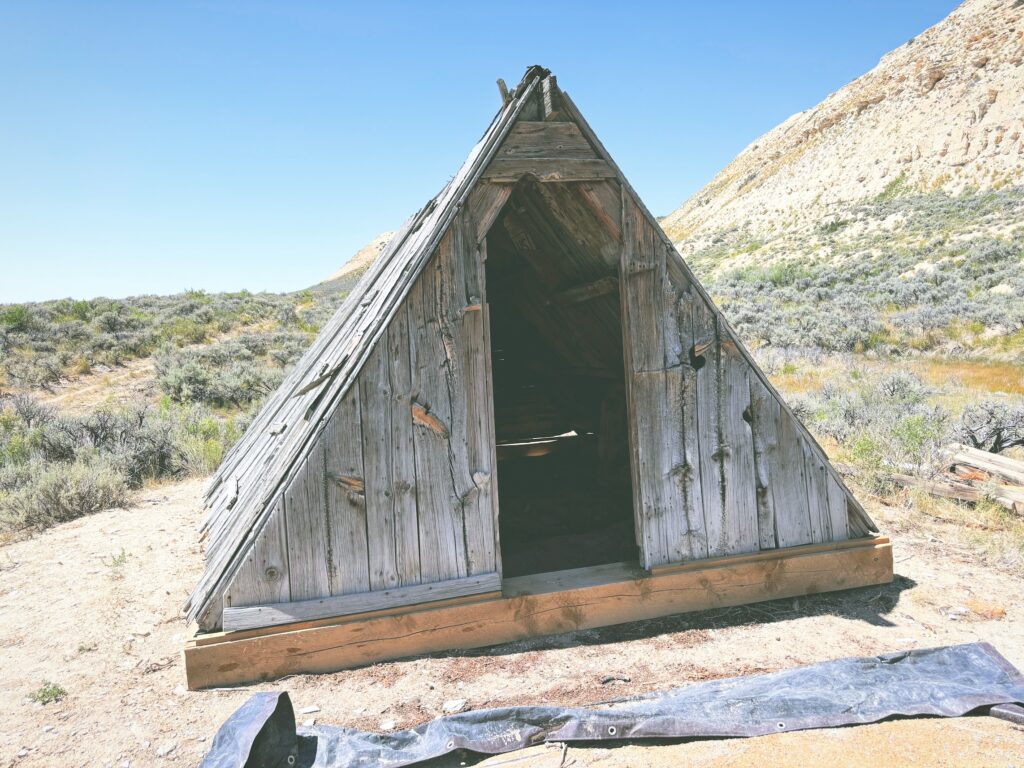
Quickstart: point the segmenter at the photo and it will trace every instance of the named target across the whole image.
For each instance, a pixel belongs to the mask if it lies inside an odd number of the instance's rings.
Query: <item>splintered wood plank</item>
[[[723,472],[725,495],[725,515],[727,554],[738,554],[757,551],[759,547],[758,514],[755,484],[755,467],[751,427],[747,420],[750,416],[749,366],[730,339],[720,339],[720,364],[722,369],[720,379],[724,387],[720,420],[723,437]]]
[[[492,182],[514,182],[526,175],[532,175],[540,182],[568,182],[598,180],[615,178],[615,172],[604,160],[594,159],[554,158],[522,158],[498,157],[491,162],[482,178]]]
[[[278,500],[266,524],[257,537],[253,547],[224,594],[224,605],[237,607],[290,601],[290,595],[286,525],[283,500]]]
[[[455,449],[466,451],[462,440],[451,440],[453,419],[452,389],[456,351],[449,315],[448,283],[453,277],[443,271],[438,256],[441,249],[451,247],[449,233],[414,285],[408,301],[413,401],[410,409],[430,417],[414,419],[414,437],[421,576],[424,582],[461,578],[468,574],[460,491],[457,487]]]
[[[778,441],[775,427],[776,421],[771,403],[772,397],[758,377],[750,376],[751,422],[755,470],[755,489],[757,500],[758,537],[760,549],[764,550],[773,549],[778,546],[775,528],[775,512],[773,490],[773,478],[771,467],[778,465]]]
[[[364,591],[369,588],[366,501],[360,406],[361,383],[357,381],[352,388],[339,403],[318,443],[324,446],[323,482],[326,486],[326,499],[329,512],[329,533],[320,545],[328,550],[327,560],[329,570],[330,594],[337,595]]]
[[[849,518],[847,498],[847,491],[835,476],[829,473],[827,478],[828,488],[828,503],[830,522],[831,541],[841,541],[849,538]]]
[[[285,501],[289,558],[289,577],[292,600],[302,600],[328,596],[330,592],[326,542],[330,539],[329,518],[326,500],[324,446],[319,441],[312,446],[303,462],[300,471],[285,492]]]
[[[437,606],[430,603],[385,615],[356,616],[340,622],[294,630],[288,627],[251,632],[236,640],[232,632],[200,637],[185,647],[185,667],[189,689],[263,681],[288,674],[329,672],[418,654],[481,647],[555,633],[570,632],[692,611],[725,607],[892,582],[892,545],[886,540],[867,539],[855,546],[837,547],[824,551],[791,554],[784,550],[688,564],[683,569],[647,576],[624,564],[558,573],[556,589],[549,578],[535,576],[504,580],[504,596]]]
[[[804,441],[794,417],[782,407],[778,398],[770,397],[767,404],[774,421],[777,441],[776,452],[768,454],[778,547],[782,548],[811,543],[813,539],[811,534],[810,511],[805,478],[805,460],[803,446]]]
[[[395,588],[400,582],[397,554],[397,522],[396,495],[399,490],[394,475],[394,461],[400,454],[394,443],[395,435],[393,426],[396,421],[407,421],[411,425],[410,410],[396,415],[393,410],[398,406],[394,399],[390,372],[388,335],[384,335],[374,348],[360,375],[360,408],[362,419],[362,444],[365,479],[365,498],[370,590]],[[407,499],[412,485],[403,490]]]
[[[470,234],[474,231],[472,219],[463,214],[453,224],[452,248],[449,255],[453,262],[452,271],[455,276],[462,274],[462,285],[453,285],[454,306],[462,301],[465,307],[452,322],[459,324],[458,365],[461,375],[465,437],[465,476],[465,490],[460,498],[463,509],[468,574],[496,572],[495,503],[494,499],[496,486],[492,478],[494,468],[493,453],[495,440],[494,423],[490,411],[493,400],[490,385],[490,343],[489,328],[482,310],[485,290],[483,254]]]
[[[400,587],[349,595],[327,597],[313,600],[250,606],[227,610],[224,615],[224,631],[239,631],[370,612],[419,604],[430,607],[430,603],[466,596],[501,592],[501,577],[496,572],[461,579]]]
[[[720,374],[717,317],[698,295],[691,305],[693,333],[693,345],[690,354],[696,369],[697,440],[699,448],[699,470],[708,552],[708,558],[726,554],[728,550],[724,478],[720,416],[723,410],[722,401],[724,396]]]
[[[597,158],[596,154],[574,122],[541,122],[520,120],[514,126],[498,151],[498,157],[522,158]]]

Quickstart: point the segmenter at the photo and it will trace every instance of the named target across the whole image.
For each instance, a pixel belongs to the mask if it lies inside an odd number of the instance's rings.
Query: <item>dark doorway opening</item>
[[[601,221],[600,192],[614,202],[618,188],[569,184],[543,184],[526,180],[519,183],[487,236],[486,288],[490,323],[498,467],[499,525],[503,576],[510,577],[637,559],[629,458],[620,306],[617,280],[619,249],[618,235]]]

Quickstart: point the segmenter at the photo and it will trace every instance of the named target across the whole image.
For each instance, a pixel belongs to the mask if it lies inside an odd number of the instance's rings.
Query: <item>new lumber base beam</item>
[[[427,653],[483,647],[538,636],[582,630],[682,613],[892,582],[893,574],[891,543],[883,536],[827,544],[804,546],[659,568],[650,574],[635,564],[621,563],[506,579],[500,593],[424,604],[385,611],[243,631],[202,634],[187,643],[184,652],[188,688],[193,689],[265,681],[291,674],[328,672]]]

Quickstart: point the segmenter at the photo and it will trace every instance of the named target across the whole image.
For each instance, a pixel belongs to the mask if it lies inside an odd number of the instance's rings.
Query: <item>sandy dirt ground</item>
[[[297,708],[318,707],[318,712],[298,717],[368,729],[409,727],[440,715],[444,701],[464,697],[473,708],[524,703],[588,704],[707,679],[775,670],[835,658],[979,640],[989,641],[1018,667],[1024,667],[1024,600],[1018,579],[982,563],[941,524],[908,527],[895,510],[871,509],[894,539],[897,577],[892,585],[674,617],[467,652],[437,655],[319,676],[296,676],[267,685],[198,692],[186,691],[180,650],[189,634],[179,608],[202,568],[196,531],[202,482],[191,481],[142,492],[132,509],[107,511],[63,525],[32,538],[0,547],[0,766],[189,766],[198,764],[218,726],[255,690],[286,688]],[[1024,729],[991,718],[978,717],[947,721],[921,719],[739,740],[568,749],[564,765],[640,766],[697,765],[881,765],[1024,766]],[[564,757],[556,747],[543,747],[488,759],[487,765],[559,767]],[[29,696],[47,682],[59,684],[68,694],[57,703],[37,704]],[[602,685],[607,675],[629,679]]]

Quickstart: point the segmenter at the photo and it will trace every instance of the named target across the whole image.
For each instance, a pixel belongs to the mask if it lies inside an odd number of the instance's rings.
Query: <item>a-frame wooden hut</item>
[[[393,239],[226,459],[207,493],[207,569],[186,606],[201,631],[185,648],[192,687],[330,669],[428,651],[467,647],[696,609],[885,582],[892,576],[891,550],[820,448],[764,376],[556,80],[545,70],[534,66],[511,93],[459,172]]]

